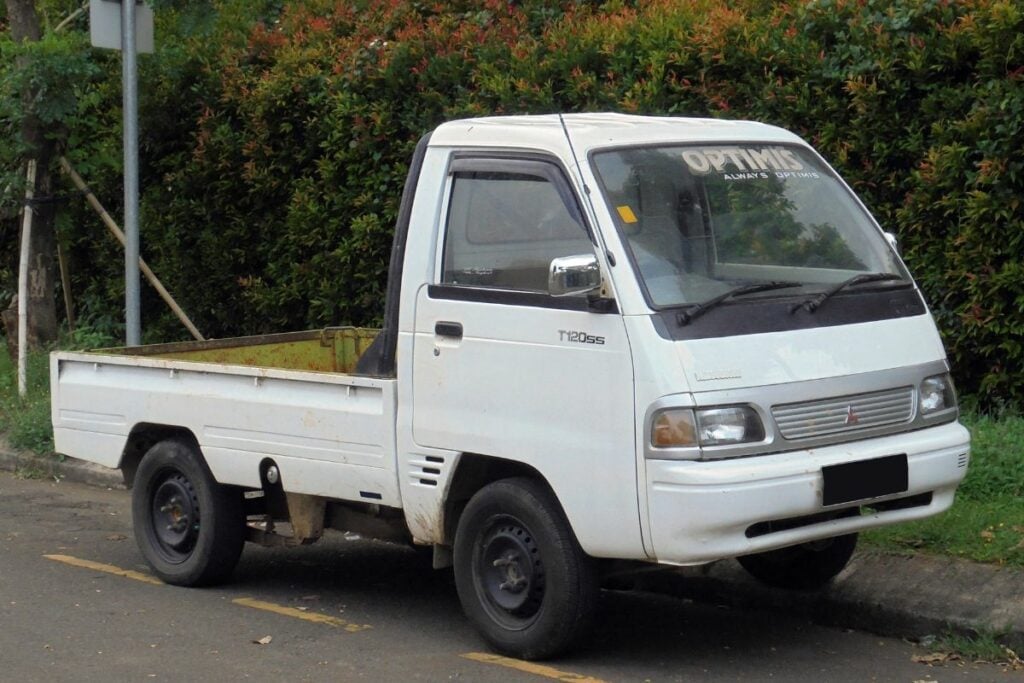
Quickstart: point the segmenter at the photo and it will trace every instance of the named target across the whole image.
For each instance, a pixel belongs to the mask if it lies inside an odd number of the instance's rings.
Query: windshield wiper
[[[895,274],[874,272],[876,273],[862,273],[849,278],[818,294],[802,302],[796,303],[790,307],[790,314],[795,313],[798,309],[803,308],[811,314],[828,299],[837,293],[848,287],[859,284],[880,281],[903,280],[902,276]]]
[[[735,297],[746,294],[772,290],[802,286],[803,283],[788,281],[771,281],[761,283],[749,284],[737,287],[701,303],[687,310],[677,313],[677,323],[681,326],[687,325],[695,319],[710,310]]]

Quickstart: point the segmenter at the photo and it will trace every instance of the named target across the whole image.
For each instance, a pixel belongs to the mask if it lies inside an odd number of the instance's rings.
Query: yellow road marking
[[[307,621],[344,629],[346,631],[352,633],[372,628],[370,625],[357,624],[351,623],[336,617],[314,612],[308,612],[293,608],[251,598],[241,598],[231,601],[236,604],[266,611]]]
[[[605,683],[600,679],[570,672],[561,671],[551,667],[534,663],[487,653],[472,652],[460,655],[464,658],[483,663],[493,664],[560,681],[576,683]]]
[[[45,558],[73,566],[99,571],[135,580],[154,585],[164,585],[162,581],[150,575],[135,571],[123,569],[116,566],[87,560],[65,555],[53,554],[46,554]]]

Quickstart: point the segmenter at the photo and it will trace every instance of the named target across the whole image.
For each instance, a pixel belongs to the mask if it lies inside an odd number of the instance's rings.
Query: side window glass
[[[475,171],[456,173],[453,181],[445,234],[442,283],[546,293],[549,266],[552,259],[564,256],[593,253],[593,245],[576,211],[569,208],[563,195],[552,181],[544,176],[520,173]]]

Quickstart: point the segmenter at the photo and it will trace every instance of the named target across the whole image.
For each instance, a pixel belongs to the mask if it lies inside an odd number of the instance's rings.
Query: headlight
[[[698,438],[701,446],[722,445],[761,441],[765,438],[765,431],[760,419],[754,410],[746,406],[734,406],[730,407],[697,410]]]
[[[746,406],[724,407],[693,410],[681,408],[663,410],[654,416],[651,431],[651,444],[656,448],[675,448],[725,445],[761,441],[765,438],[765,431],[760,419],[754,410]]]
[[[922,415],[926,416],[932,413],[942,411],[956,407],[956,399],[952,381],[948,375],[944,374],[926,378],[921,383],[919,389],[919,408]]]

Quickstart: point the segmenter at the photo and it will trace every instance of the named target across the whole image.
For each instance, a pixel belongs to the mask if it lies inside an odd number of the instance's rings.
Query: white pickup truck
[[[246,541],[283,545],[313,542],[328,528],[433,546],[435,567],[452,566],[464,611],[494,649],[527,659],[555,655],[579,639],[592,620],[599,582],[611,572],[638,564],[695,565],[735,557],[761,581],[796,588],[822,585],[846,566],[860,530],[934,515],[950,507],[969,460],[969,432],[961,425],[943,348],[928,308],[887,235],[839,176],[799,136],[754,122],[583,114],[489,118],[447,122],[421,141],[412,160],[395,234],[382,330],[338,329],[229,340],[52,354],[52,418],[58,452],[120,469],[133,490],[134,534],[155,575],[175,585],[207,584],[228,579]]]

